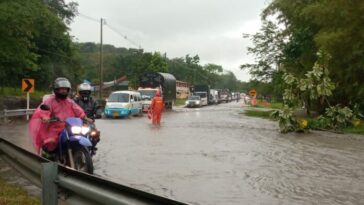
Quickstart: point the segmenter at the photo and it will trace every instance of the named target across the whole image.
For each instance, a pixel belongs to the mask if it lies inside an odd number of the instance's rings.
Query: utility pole
[[[194,73],[193,80],[194,86],[196,83],[196,68],[197,70],[196,66],[194,69]]]
[[[99,72],[100,78],[99,93],[99,97],[101,100],[102,96],[103,79],[103,28],[104,20],[102,17],[100,20],[101,25],[100,23],[100,74]]]

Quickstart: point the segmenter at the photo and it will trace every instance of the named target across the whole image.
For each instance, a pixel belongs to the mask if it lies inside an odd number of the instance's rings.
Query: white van
[[[107,118],[112,117],[126,117],[132,115],[141,115],[142,113],[142,105],[141,96],[139,92],[133,91],[114,91],[116,92],[112,92],[107,100],[105,108],[104,113]]]

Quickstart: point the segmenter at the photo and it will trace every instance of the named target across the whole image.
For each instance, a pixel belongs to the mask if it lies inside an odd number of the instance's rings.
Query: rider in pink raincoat
[[[29,126],[30,135],[31,135],[33,143],[35,149],[38,154],[40,153],[40,148],[46,149],[48,151],[52,151],[56,149],[58,144],[58,140],[60,132],[64,129],[64,121],[69,117],[76,117],[84,119],[88,121],[93,121],[86,117],[84,112],[82,108],[78,106],[75,102],[68,97],[71,87],[70,82],[65,78],[57,78],[53,84],[53,89],[54,95],[49,97],[37,108],[30,121]],[[48,123],[51,117],[58,117],[61,122],[56,122]]]

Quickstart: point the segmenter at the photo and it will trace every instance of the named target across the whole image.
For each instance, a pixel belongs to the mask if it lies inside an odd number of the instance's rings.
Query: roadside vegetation
[[[0,204],[3,205],[40,205],[40,200],[37,198],[30,196],[29,195],[24,189],[16,185],[10,184],[6,182],[3,178],[0,178]]]
[[[356,4],[351,4],[346,1],[304,1],[300,3],[293,3],[289,0],[274,0],[262,11],[262,26],[260,31],[253,35],[244,35],[252,40],[253,46],[248,48],[249,53],[255,56],[255,63],[242,65],[241,68],[249,71],[252,76],[257,80],[256,85],[263,85],[271,91],[271,98],[282,99],[283,107],[273,112],[271,116],[277,120],[282,133],[300,131],[308,129],[330,130],[340,132],[349,132],[362,133],[364,105],[364,84],[362,78],[364,74],[362,57],[364,53],[364,44],[357,42],[364,42],[364,30],[354,29],[364,23],[364,19],[360,18],[364,2]],[[307,115],[303,117],[296,114],[303,107]],[[345,14],[338,17],[338,13]],[[261,94],[260,89],[255,89]]]
[[[272,119],[271,116],[271,115],[273,111],[269,111],[255,110],[250,110],[248,109],[244,111],[243,114],[247,116],[254,117],[262,118],[267,119]]]
[[[325,117],[321,116],[315,118],[306,116],[304,117],[300,116],[292,117],[294,114],[290,117],[291,114],[287,113],[286,117],[283,111],[279,110],[264,110],[258,109],[261,107],[254,106],[254,109],[247,108],[244,112],[240,113],[250,117],[254,117],[272,120],[284,121],[286,128],[292,128],[292,131],[302,131],[310,129],[315,130],[331,130],[335,132],[342,133],[348,133],[364,135],[364,124],[362,120],[356,118],[356,119],[349,118],[346,122],[341,124],[337,122],[333,122],[336,120],[330,120]],[[282,117],[278,118],[273,115],[277,112],[281,112]],[[338,116],[335,115],[337,119]]]
[[[354,127],[345,128],[343,131],[345,132],[343,133],[347,133],[358,134],[364,135],[364,123],[360,123],[358,126]]]
[[[186,101],[186,99],[176,99],[175,104],[175,106],[184,106]]]
[[[0,89],[0,111],[2,111],[5,109],[19,109],[26,108],[26,93],[22,92],[19,86],[18,88],[5,87],[5,88]],[[31,108],[33,108],[37,106],[36,102],[40,102],[42,98],[48,92],[40,91],[34,91],[36,92],[30,94],[30,102]]]
[[[0,97],[3,96],[15,96],[26,97],[26,93],[21,91],[21,88],[19,87],[4,87],[0,89]],[[34,91],[36,92],[30,94],[31,97],[35,97],[40,98],[46,94],[49,94],[49,92],[38,90]]]

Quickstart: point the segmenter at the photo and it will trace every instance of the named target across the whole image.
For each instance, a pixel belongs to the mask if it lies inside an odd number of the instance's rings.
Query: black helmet
[[[81,83],[83,84],[80,84],[78,88],[79,94],[83,101],[88,101],[91,94],[91,92],[92,88],[90,84],[86,83]]]
[[[59,77],[58,79],[57,77],[53,83],[53,89],[54,93],[57,98],[63,99],[67,98],[68,95],[71,89],[71,84],[68,79],[63,77]],[[67,88],[67,94],[61,93],[59,93],[59,88]]]

